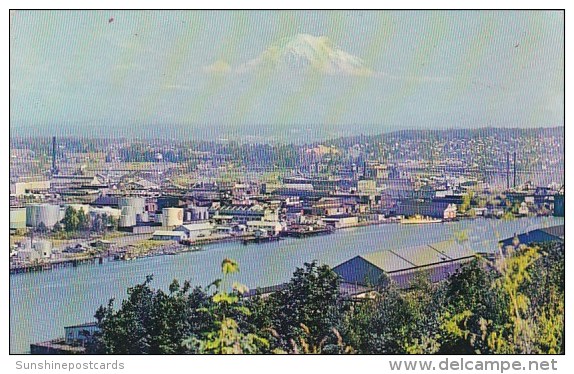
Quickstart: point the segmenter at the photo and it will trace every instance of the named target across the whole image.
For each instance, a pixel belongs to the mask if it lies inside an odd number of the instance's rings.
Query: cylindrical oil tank
[[[183,208],[164,208],[162,211],[162,225],[166,227],[173,227],[183,225]]]
[[[120,218],[118,224],[119,227],[132,227],[136,225],[136,215],[133,207],[129,206],[126,206],[122,207]]]
[[[145,198],[133,197],[123,197],[118,199],[118,204],[119,208],[122,208],[128,206],[133,208],[135,213],[136,214],[143,213],[145,210]]]
[[[46,227],[51,228],[60,220],[60,208],[58,205],[44,204],[34,204],[26,207],[26,222],[27,226],[32,227],[37,227],[42,221]]]
[[[26,208],[16,208],[14,209],[10,209],[9,224],[10,229],[25,229],[26,227]]]

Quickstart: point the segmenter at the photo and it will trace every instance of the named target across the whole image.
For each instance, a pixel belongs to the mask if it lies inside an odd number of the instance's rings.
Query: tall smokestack
[[[507,152],[506,157],[506,180],[507,190],[509,190],[510,182],[510,154],[511,153]]]
[[[516,150],[513,154],[513,184],[516,189],[517,182],[516,167]]]
[[[56,174],[56,148],[57,144],[56,143],[56,138],[57,137],[53,136],[52,141],[52,174]]]

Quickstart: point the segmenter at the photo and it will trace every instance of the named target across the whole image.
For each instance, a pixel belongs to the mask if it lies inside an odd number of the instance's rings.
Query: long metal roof
[[[460,243],[453,240],[452,240],[402,249],[395,249],[376,252],[365,254],[358,256],[385,272],[390,273],[423,267],[431,265],[455,261],[472,257],[476,254],[473,250]]]
[[[389,272],[397,271],[414,267],[417,266],[400,257],[395,253],[389,250],[360,255],[360,257],[368,262],[384,271]]]

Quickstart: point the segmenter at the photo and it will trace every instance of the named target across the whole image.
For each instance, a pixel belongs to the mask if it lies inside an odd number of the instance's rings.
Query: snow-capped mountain
[[[280,71],[297,71],[308,72],[308,69],[330,75],[368,75],[372,73],[370,69],[366,67],[364,63],[361,59],[342,50],[333,44],[331,40],[327,37],[323,36],[318,37],[306,34],[298,34],[297,36],[282,39],[272,45],[257,57],[242,65],[238,69],[239,72],[243,72],[256,71],[261,69],[266,70],[272,69]]]

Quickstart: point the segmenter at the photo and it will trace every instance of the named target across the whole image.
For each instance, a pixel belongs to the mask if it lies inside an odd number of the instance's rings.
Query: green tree
[[[110,300],[107,306],[101,306],[95,315],[100,330],[88,348],[89,353],[106,354],[181,354],[189,351],[187,346],[182,343],[191,336],[197,336],[213,323],[208,315],[201,310],[209,304],[209,297],[199,288],[192,290],[188,281],[181,287],[175,279],[169,287],[169,294],[159,290],[155,290],[150,287],[152,276],[148,276],[144,282],[128,289],[128,298],[123,301],[118,311],[114,310],[114,300]]]
[[[447,307],[443,316],[441,328],[443,333],[442,353],[484,353],[505,354],[560,353],[564,352],[563,340],[564,328],[564,270],[563,243],[555,243],[542,246],[521,246],[515,251],[511,246],[503,256],[491,263],[485,261],[472,263],[464,268],[461,272],[450,279],[447,294]]]
[[[507,311],[502,305],[505,295],[492,285],[498,274],[490,269],[487,261],[482,258],[477,258],[464,266],[450,277],[446,283],[445,305],[441,320],[441,330],[442,342],[440,353],[453,354],[490,353],[483,336],[485,324],[501,326],[508,322],[509,318]]]
[[[61,221],[64,227],[65,231],[69,233],[77,231],[80,221],[78,216],[78,212],[72,207],[68,206],[66,209],[64,218]]]
[[[214,282],[210,286],[215,286],[215,292],[211,297],[211,304],[200,309],[212,318],[213,322],[212,327],[202,332],[199,336],[186,339],[184,343],[190,350],[198,353],[221,354],[259,353],[269,348],[268,340],[253,333],[243,333],[237,318],[242,316],[247,317],[251,315],[250,310],[241,303],[241,295],[248,290],[244,285],[235,282],[229,287],[229,275],[239,271],[238,264],[233,260],[227,258],[222,261],[223,278]]]
[[[362,354],[396,354],[419,353],[436,353],[440,347],[439,336],[439,322],[442,309],[444,293],[440,286],[431,284],[428,280],[426,274],[421,273],[413,281],[409,290],[400,290],[394,282],[382,290],[376,298],[364,301],[354,306],[345,316],[342,333],[348,344]]]
[[[78,220],[77,230],[80,231],[86,231],[90,229],[90,219],[88,215],[86,215],[83,209],[80,209],[76,212]]]
[[[326,265],[319,266],[315,261],[311,263],[305,263],[303,268],[296,269],[291,280],[284,289],[269,296],[267,300],[268,312],[271,319],[271,326],[265,326],[276,331],[278,337],[277,346],[287,351],[293,349],[293,345],[303,338],[310,347],[318,347],[324,339],[329,339],[323,344],[326,351],[336,347],[337,338],[333,331],[339,324],[345,307],[341,302],[339,290],[340,278]]]

